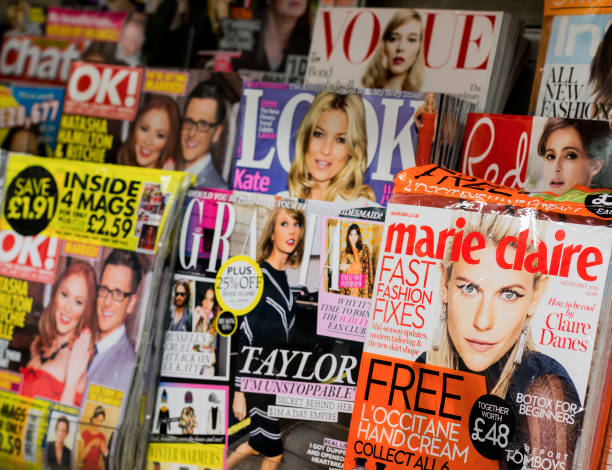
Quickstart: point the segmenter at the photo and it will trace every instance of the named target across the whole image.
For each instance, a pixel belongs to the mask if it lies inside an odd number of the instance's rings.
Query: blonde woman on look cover
[[[375,201],[374,191],[367,185],[363,184],[363,177],[367,169],[367,140],[365,118],[365,110],[362,97],[356,94],[345,94],[329,92],[321,92],[316,96],[298,128],[294,156],[289,173],[288,194],[293,197],[330,201],[352,201],[356,200]]]

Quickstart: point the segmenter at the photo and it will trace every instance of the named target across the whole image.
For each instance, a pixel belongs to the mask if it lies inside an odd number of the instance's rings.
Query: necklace
[[[49,356],[46,357],[41,355],[40,360],[41,364],[43,364],[49,361],[54,359],[60,351],[68,346],[68,342],[64,342]]]

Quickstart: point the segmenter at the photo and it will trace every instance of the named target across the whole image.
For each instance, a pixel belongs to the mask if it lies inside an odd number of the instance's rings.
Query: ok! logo
[[[142,69],[135,67],[125,67],[102,64],[96,64],[77,62],[73,66],[67,86],[65,112],[69,114],[80,114],[118,119],[133,120],[136,112],[142,77]]]

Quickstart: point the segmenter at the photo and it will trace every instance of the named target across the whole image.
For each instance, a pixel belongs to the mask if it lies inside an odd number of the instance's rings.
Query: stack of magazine
[[[523,27],[518,18],[504,12],[424,9],[331,8],[318,10],[315,23],[305,79],[305,83],[352,87],[383,88],[450,93],[475,103],[477,111],[501,112],[511,87],[510,78],[514,75],[513,71],[520,63],[514,53]]]
[[[545,0],[544,5],[544,20],[542,30],[542,37],[531,100],[530,108],[536,115],[562,118],[612,120],[612,92],[610,84],[610,49],[612,42],[612,30],[609,26],[612,15],[612,5],[608,2],[583,2],[578,6],[573,3]]]
[[[151,333],[157,321],[153,313],[157,292],[165,288],[160,283],[160,275],[170,234],[189,182],[187,174],[135,168],[128,174],[119,167],[15,155],[2,158],[3,208],[0,228],[2,260],[0,278],[2,300],[2,361],[0,365],[3,384],[1,394],[3,450],[0,463],[5,468],[129,468],[136,449],[127,437],[139,431],[141,425],[140,406],[143,396],[144,364],[153,353]]]
[[[242,459],[246,444],[259,451],[285,455],[284,468],[336,468],[343,462],[352,406],[385,212],[381,207],[352,208],[351,205],[240,192],[194,188],[189,191],[177,241],[177,261],[165,322],[167,329],[148,454],[148,468],[169,468],[173,457],[185,464],[221,468]]]
[[[394,195],[389,202],[365,341],[344,468],[400,469],[409,466],[433,468],[588,468],[599,459],[600,409],[608,409],[607,373],[610,350],[610,227],[594,208],[579,202],[547,201],[432,165],[403,171],[397,176]],[[591,195],[605,205],[601,192],[593,191]]]

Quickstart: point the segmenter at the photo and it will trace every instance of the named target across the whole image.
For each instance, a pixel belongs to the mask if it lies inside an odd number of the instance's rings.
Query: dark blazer
[[[55,441],[51,441],[47,442],[46,453],[47,468],[51,470],[69,470],[71,465],[71,450],[63,444],[61,459],[58,463],[57,457],[55,451]]]

